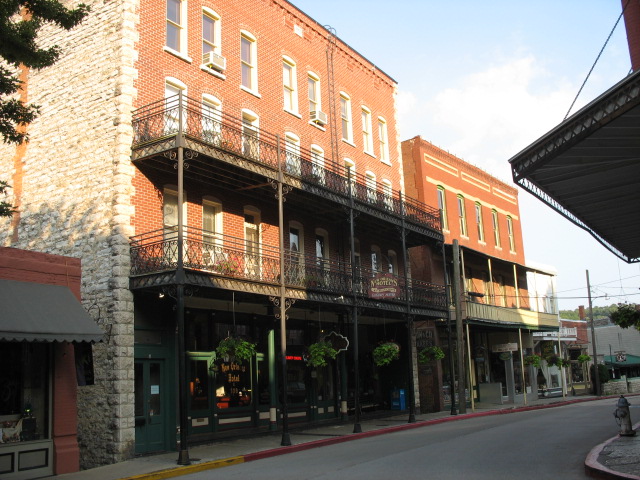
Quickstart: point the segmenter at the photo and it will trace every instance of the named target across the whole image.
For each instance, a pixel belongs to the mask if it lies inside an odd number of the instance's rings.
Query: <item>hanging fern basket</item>
[[[372,353],[374,362],[377,366],[385,366],[398,359],[400,352],[400,347],[397,343],[393,342],[386,342],[382,343],[375,348]]]

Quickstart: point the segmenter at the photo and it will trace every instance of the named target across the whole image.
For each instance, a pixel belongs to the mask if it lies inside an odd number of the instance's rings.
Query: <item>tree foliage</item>
[[[633,327],[640,330],[640,306],[635,304],[619,303],[616,310],[611,313],[611,321],[622,328],[628,328]]]
[[[594,320],[597,320],[606,318],[610,318],[611,314],[617,307],[615,304],[608,306],[592,306]],[[562,319],[575,320],[579,320],[579,308],[574,310],[560,310],[560,316]],[[588,318],[589,313],[587,308],[585,308],[585,314]]]
[[[0,56],[14,71],[0,64],[0,133],[5,143],[20,143],[29,139],[24,129],[39,113],[37,105],[23,104],[16,95],[20,89],[21,83],[16,73],[17,69],[21,64],[29,68],[38,69],[52,65],[57,61],[60,53],[59,47],[55,45],[49,48],[40,48],[36,42],[38,32],[44,24],[53,24],[66,30],[73,28],[85,17],[89,9],[88,5],[80,4],[76,9],[68,9],[57,0],[0,0]]]
[[[0,201],[0,217],[11,217],[15,209],[11,204],[5,201]],[[7,189],[7,188],[11,187],[4,181],[0,180],[0,194],[5,194]]]

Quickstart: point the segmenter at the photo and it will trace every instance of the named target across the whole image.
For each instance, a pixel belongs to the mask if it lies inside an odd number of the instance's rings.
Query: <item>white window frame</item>
[[[187,22],[187,0],[165,0],[165,23],[165,50],[169,51],[186,60],[191,61],[187,56],[188,43]],[[169,18],[169,4],[178,4],[178,12],[180,19]],[[169,33],[170,29],[175,29],[177,33],[177,45],[169,45]]]
[[[399,274],[398,263],[398,258],[397,253],[393,250],[389,250],[387,254],[387,258],[388,262],[387,263],[388,272],[394,275],[394,276],[398,276]]]
[[[311,152],[312,174],[313,175],[318,178],[320,183],[324,184],[326,179],[325,172],[325,163],[324,150],[319,145],[313,144],[311,146]]]
[[[377,181],[375,173],[371,171],[365,171],[365,183],[367,194],[367,200],[373,203],[377,202]]]
[[[389,209],[393,209],[393,193],[392,182],[387,179],[381,179],[381,186],[383,198],[383,202],[385,206]]]
[[[478,237],[478,241],[483,243],[485,242],[484,227],[483,217],[482,204],[479,202],[475,202],[475,210],[477,229]]]
[[[459,221],[460,235],[464,237],[468,237],[467,221],[466,214],[466,210],[465,197],[462,195],[457,195],[457,201]]]
[[[499,218],[497,210],[493,209],[492,212],[492,225],[495,247],[499,249],[501,248],[500,228],[499,225]]]
[[[251,278],[261,278],[262,247],[261,222],[261,210],[254,206],[250,205],[246,205],[243,209],[243,237],[245,241],[245,274]],[[247,236],[247,230],[249,229],[254,230],[257,238],[256,247],[256,252],[248,249],[249,243],[249,239]],[[254,223],[252,224],[247,223],[244,217],[251,214],[254,218]]]
[[[302,173],[301,168],[302,163],[301,160],[301,144],[299,136],[291,132],[285,132],[284,136],[285,170],[292,175],[301,176]]]
[[[449,228],[447,213],[446,193],[446,189],[442,186],[437,186],[437,196],[438,206],[442,213],[442,229],[448,232]]]
[[[297,77],[297,69],[296,62],[289,57],[283,55],[283,103],[285,111],[298,115],[298,100]]]
[[[312,72],[308,72],[307,90],[307,94],[309,103],[309,112],[316,111],[322,111],[321,96],[320,82],[320,78],[316,74]]]
[[[164,126],[164,133],[167,134],[177,133],[179,128],[179,100],[178,94],[182,91],[183,103],[186,104],[187,92],[187,85],[181,81],[173,77],[167,77],[165,80],[165,103]],[[183,130],[186,129],[187,121],[187,112],[183,104],[182,125]]]
[[[363,147],[363,151],[368,154],[374,156],[373,145],[372,120],[371,110],[367,107],[362,105],[361,109],[362,129]]]
[[[388,128],[386,120],[382,117],[378,117],[378,124],[379,146],[379,152],[381,162],[391,165],[390,158],[388,136]]]
[[[356,193],[356,165],[354,161],[349,158],[344,157],[344,165],[345,185],[348,189],[349,185],[349,178],[350,178],[352,192],[355,197]],[[349,177],[349,172],[351,175]]]
[[[222,125],[222,102],[216,97],[206,93],[202,95],[202,136],[204,140],[217,146],[221,145]]]
[[[290,271],[292,276],[291,280],[297,284],[301,284],[304,282],[305,274],[305,267],[304,254],[305,250],[304,235],[304,228],[302,224],[296,221],[289,221],[289,244],[288,249],[290,253],[290,260],[291,266]],[[293,251],[291,243],[291,230],[295,228],[298,232],[298,251]]]
[[[516,252],[515,237],[513,222],[513,220],[511,216],[507,216],[506,218],[507,222],[507,231],[508,235],[510,252],[514,253]]]
[[[340,104],[341,126],[342,140],[348,143],[353,144],[353,130],[351,112],[351,100],[349,95],[344,92],[340,92]]]
[[[371,269],[373,274],[379,273],[383,273],[383,261],[382,257],[381,250],[377,245],[371,245],[371,254],[370,258],[371,264]]]
[[[213,10],[207,7],[203,7],[202,12],[202,55],[210,51],[211,51],[221,56],[221,16],[219,15]],[[206,38],[204,29],[205,21],[205,17],[213,22],[213,27],[212,38]]]
[[[259,158],[260,153],[259,136],[259,118],[257,114],[251,110],[243,109],[242,112],[241,122],[242,126],[242,149],[243,155],[252,158]]]
[[[241,29],[240,62],[241,60],[241,89],[253,94],[258,93],[258,80],[257,47],[257,38],[247,31]],[[245,50],[244,45],[248,45],[248,57],[245,57]]]

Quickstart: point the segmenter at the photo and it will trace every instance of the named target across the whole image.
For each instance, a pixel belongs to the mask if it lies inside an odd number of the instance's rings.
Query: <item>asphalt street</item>
[[[459,422],[446,423],[348,442],[227,467],[223,469],[198,473],[182,477],[191,480],[220,478],[229,479],[343,479],[387,479],[392,478],[415,479],[557,479],[585,479],[584,460],[593,446],[612,436],[617,431],[611,399],[506,415],[498,415],[474,418]]]

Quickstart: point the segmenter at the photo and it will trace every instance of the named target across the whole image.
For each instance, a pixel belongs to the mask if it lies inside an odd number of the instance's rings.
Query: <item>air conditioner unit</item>
[[[202,63],[206,66],[213,69],[220,71],[224,71],[226,68],[226,58],[211,51],[203,54],[203,59]]]
[[[326,125],[327,123],[327,114],[321,111],[317,110],[318,111],[311,111],[310,114],[310,121],[320,125]]]

